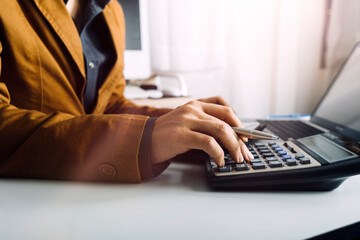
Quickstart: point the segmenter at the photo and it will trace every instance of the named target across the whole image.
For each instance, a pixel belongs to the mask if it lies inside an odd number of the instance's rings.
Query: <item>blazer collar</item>
[[[85,79],[85,70],[83,52],[80,37],[75,25],[72,19],[65,6],[64,1],[54,0],[34,0],[36,5],[39,10],[47,20],[57,34],[68,50],[73,58],[78,68],[84,79]]]

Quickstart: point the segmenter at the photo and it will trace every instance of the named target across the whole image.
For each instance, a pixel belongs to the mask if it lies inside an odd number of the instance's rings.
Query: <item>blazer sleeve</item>
[[[108,104],[105,110],[105,114],[137,114],[151,117],[147,121],[145,125],[142,138],[140,144],[138,161],[139,163],[140,175],[143,180],[150,178],[156,177],[162,172],[169,166],[169,161],[156,165],[151,165],[150,153],[151,143],[151,138],[153,126],[156,118],[172,110],[173,109],[165,108],[160,109],[147,106],[138,106],[129,100],[125,98],[124,94],[125,82],[122,74],[122,78],[118,82],[113,91]]]
[[[79,180],[109,181],[116,182],[141,182],[138,160],[138,156],[140,144],[148,116],[122,114],[106,114],[82,115],[76,116],[61,112],[46,114],[39,111],[20,109],[10,103],[10,95],[5,83],[0,80],[0,176],[5,177],[39,178],[54,179]],[[0,75],[1,73],[1,58],[2,46],[0,41]]]
[[[0,105],[0,176],[7,177],[42,178],[52,179],[85,180],[122,182],[141,182],[138,161],[138,153],[143,130],[148,117],[137,115],[91,115],[73,116],[65,113],[57,112],[50,114],[46,114],[36,111],[19,109],[1,100]],[[1,84],[1,93],[4,89],[4,84]]]

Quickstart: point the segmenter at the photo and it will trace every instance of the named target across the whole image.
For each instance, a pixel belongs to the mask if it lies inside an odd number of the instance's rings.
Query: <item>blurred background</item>
[[[150,0],[148,4],[148,16],[151,68],[153,72],[182,73],[188,88],[188,95],[197,98],[219,95],[225,98],[241,118],[263,117],[267,115],[297,113],[305,114],[311,112],[355,43],[360,40],[360,1],[356,0]]]

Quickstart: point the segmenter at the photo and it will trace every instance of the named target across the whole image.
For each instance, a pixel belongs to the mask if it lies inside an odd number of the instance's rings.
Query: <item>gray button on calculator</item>
[[[259,158],[255,158],[251,160],[250,159],[250,164],[252,164],[261,162],[263,161]]]
[[[254,143],[255,147],[264,147],[266,145],[262,143],[255,143],[255,145]]]
[[[218,167],[218,171],[221,172],[231,172],[232,170],[232,166],[230,165],[226,165],[224,166]]]
[[[268,162],[272,161],[276,161],[279,159],[275,157],[267,157],[264,159]]]
[[[265,153],[263,154],[262,154],[264,158],[268,157],[272,157],[276,156],[272,153]]]
[[[252,165],[253,169],[265,169],[266,167],[264,162],[256,162],[258,163],[253,163]]]
[[[270,153],[272,152],[268,149],[263,149],[265,150],[260,150],[261,155],[262,154],[266,153]]]
[[[299,159],[301,164],[310,164],[311,163],[310,159],[306,157],[303,157]]]
[[[234,160],[230,159],[226,159],[225,161],[225,165],[232,165],[236,163]]]
[[[270,161],[269,164],[270,167],[273,168],[279,167],[283,167],[283,166],[282,162],[278,161]]]
[[[235,170],[238,171],[242,171],[249,170],[249,168],[247,164],[245,163],[239,163],[235,165]]]
[[[287,159],[286,162],[287,165],[290,166],[296,166],[297,164],[296,160],[294,159]]]

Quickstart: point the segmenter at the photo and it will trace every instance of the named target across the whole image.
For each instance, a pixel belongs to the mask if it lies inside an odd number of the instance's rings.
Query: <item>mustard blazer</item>
[[[125,47],[125,28],[123,12],[117,0],[112,0],[105,8],[103,12],[111,33],[117,56],[116,63],[99,91],[97,104],[92,114],[85,114],[83,107],[83,94],[86,82],[84,60],[80,37],[71,17],[65,7],[63,0],[0,0],[0,172],[1,177],[11,177],[109,181],[140,182],[138,159],[139,147],[145,124],[149,116],[158,116],[170,110],[138,107],[124,97],[123,54]]]

